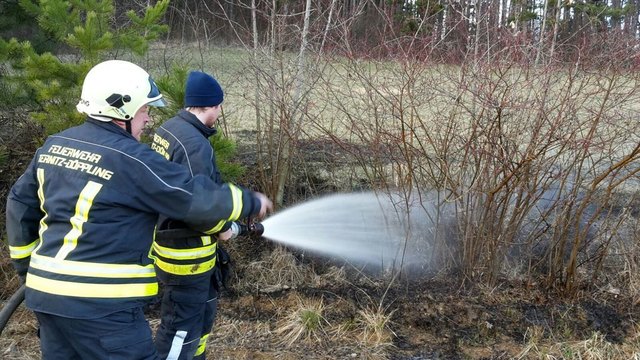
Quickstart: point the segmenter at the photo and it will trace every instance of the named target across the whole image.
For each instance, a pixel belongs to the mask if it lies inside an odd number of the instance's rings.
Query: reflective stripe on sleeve
[[[13,259],[22,259],[28,257],[32,254],[33,250],[37,245],[40,239],[36,239],[36,240],[29,244],[24,246],[9,246],[10,253],[10,257]]]
[[[227,221],[232,221],[238,220],[241,214],[243,206],[242,197],[242,192],[239,188],[232,184],[228,184],[231,192],[232,200],[232,210],[230,215],[227,220],[223,220],[217,223],[215,227],[203,232],[209,234],[213,234],[219,232]]]
[[[81,297],[88,298],[121,298],[144,297],[155,296],[158,292],[158,282],[150,283],[118,284],[96,284],[72,282],[48,279],[29,273],[26,280],[26,286],[32,289],[56,295]]]
[[[209,234],[214,234],[220,231],[226,222],[226,220],[222,220],[218,222],[216,226],[206,231],[204,231],[204,233]]]
[[[239,188],[232,184],[229,184],[230,189],[232,194],[233,208],[231,215],[228,220],[233,221],[238,220],[239,216],[240,217],[243,206],[242,199],[242,192]]]

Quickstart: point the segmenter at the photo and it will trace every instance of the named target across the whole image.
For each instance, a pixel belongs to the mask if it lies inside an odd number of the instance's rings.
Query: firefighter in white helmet
[[[152,333],[141,309],[158,291],[153,262],[149,254],[158,214],[182,221],[201,232],[218,231],[220,223],[252,215],[262,217],[272,208],[271,201],[262,194],[245,190],[231,184],[217,184],[205,176],[193,176],[181,165],[171,163],[139,141],[142,130],[149,119],[149,106],[164,106],[162,96],[148,73],[137,65],[123,61],[114,60],[101,63],[92,68],[85,78],[78,110],[88,116],[84,123],[48,137],[23,174],[13,186],[7,199],[6,222],[10,254],[17,272],[26,282],[25,303],[36,315],[39,322],[42,359],[159,359],[152,341]]]

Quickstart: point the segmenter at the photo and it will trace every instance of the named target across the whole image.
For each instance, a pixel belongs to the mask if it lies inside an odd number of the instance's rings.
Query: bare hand
[[[257,217],[260,219],[264,218],[268,212],[272,212],[273,210],[273,204],[271,200],[264,194],[258,192],[254,192],[254,193],[259,200],[261,204],[260,211]]]
[[[215,235],[217,239],[222,241],[226,241],[230,239],[234,236],[234,233],[230,227],[229,229],[223,232],[218,233]]]

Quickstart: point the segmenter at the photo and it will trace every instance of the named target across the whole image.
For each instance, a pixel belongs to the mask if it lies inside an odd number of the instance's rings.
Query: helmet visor
[[[152,101],[146,104],[147,106],[160,107],[164,107],[168,104],[167,103],[163,98],[159,98],[159,99]]]
[[[165,100],[163,99],[161,94],[156,84],[153,79],[149,77],[150,90],[147,96],[147,97],[150,101],[147,104],[148,106],[163,107],[167,104]]]

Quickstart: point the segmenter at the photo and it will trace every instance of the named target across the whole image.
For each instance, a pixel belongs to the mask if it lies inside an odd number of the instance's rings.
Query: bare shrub
[[[544,28],[538,40],[520,23],[514,24],[520,32],[497,27],[489,9],[480,9],[473,27],[451,7],[443,11],[457,15],[442,23],[443,33],[423,31],[430,26],[427,11],[410,32],[394,21],[391,9],[373,2],[348,10],[331,2],[330,8],[309,1],[291,8],[274,2],[254,2],[242,11],[251,12],[251,22],[238,23],[221,7],[214,12],[226,20],[242,45],[251,52],[238,76],[252,87],[241,92],[254,111],[257,179],[260,188],[284,206],[285,188],[295,197],[300,173],[306,179],[317,177],[347,179],[346,184],[329,188],[350,190],[368,188],[405,197],[397,206],[406,210],[429,199],[438,211],[432,214],[426,209],[416,216],[433,225],[421,239],[433,249],[430,269],[460,275],[461,282],[494,284],[502,277],[517,278],[574,296],[583,284],[604,285],[603,270],[619,273],[622,257],[615,255],[629,239],[623,236],[630,220],[621,221],[619,209],[627,205],[613,202],[614,197],[636,191],[640,150],[637,123],[640,77],[634,69],[633,40],[623,34],[612,33],[602,38],[612,51],[603,51],[597,41],[558,42],[558,28]],[[349,35],[366,14],[373,13],[380,24],[373,39],[384,39],[364,48]],[[330,151],[341,154],[314,160],[300,148],[311,138],[334,144]],[[331,163],[336,157],[343,161],[339,169]]]
[[[506,50],[502,59],[499,53],[488,62],[475,60],[461,66],[441,66],[424,59],[417,61],[409,57],[392,62],[345,59],[331,63],[331,74],[318,83],[326,97],[323,102],[338,114],[331,123],[317,123],[317,128],[349,153],[355,165],[352,170],[367,178],[373,188],[404,194],[407,204],[436,192],[437,208],[451,208],[455,220],[447,234],[431,234],[423,241],[434,241],[439,267],[461,272],[463,280],[494,282],[515,263],[532,279],[544,274],[546,287],[572,294],[582,280],[596,281],[613,243],[624,240],[617,236],[624,225],[612,201],[614,195],[634,190],[640,152],[637,136],[638,75],[615,65],[596,71],[578,67],[568,68],[521,65],[511,61]]]

